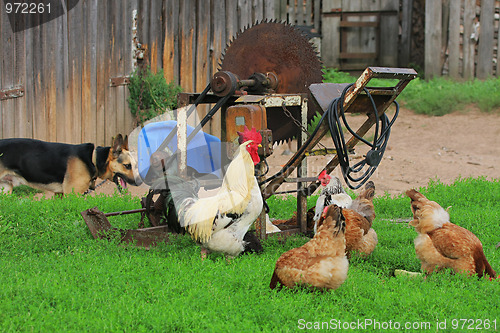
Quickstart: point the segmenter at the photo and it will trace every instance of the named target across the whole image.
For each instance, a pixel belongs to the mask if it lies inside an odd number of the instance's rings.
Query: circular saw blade
[[[223,56],[220,70],[229,71],[237,75],[242,79],[248,78],[255,73],[273,72],[277,75],[279,82],[276,90],[277,94],[309,93],[308,87],[314,83],[321,83],[323,79],[322,64],[314,48],[309,41],[299,30],[288,24],[264,21],[249,28],[238,34],[226,49]],[[282,112],[267,112],[268,128],[272,130],[274,142],[280,142],[291,139],[297,133],[297,127],[290,118],[286,117]],[[308,121],[312,119],[316,113],[313,102],[308,102]],[[300,110],[289,110],[298,117]]]

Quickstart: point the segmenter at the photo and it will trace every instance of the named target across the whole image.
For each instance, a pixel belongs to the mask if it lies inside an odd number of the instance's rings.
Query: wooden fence
[[[132,118],[127,105],[127,87],[119,83],[113,86],[110,82],[114,78],[129,75],[132,70],[131,44],[133,18],[132,13],[137,7],[137,1],[117,1],[81,0],[65,14],[51,21],[33,27],[13,34],[7,15],[2,8],[0,18],[1,51],[0,86],[4,99],[0,101],[0,138],[17,137],[27,137],[45,140],[74,143],[93,142],[100,144],[110,143],[111,137],[120,132],[126,133],[132,129]],[[20,96],[16,98],[11,98],[4,93],[12,90],[17,91]],[[26,20],[40,20],[34,15],[25,17]]]
[[[256,21],[274,18],[274,0],[137,0],[115,1],[82,0],[61,2],[76,4],[62,16],[40,25],[14,33],[4,10],[0,13],[0,35],[2,46],[0,54],[0,138],[17,137],[27,137],[69,143],[94,142],[98,144],[109,144],[113,135],[131,132],[134,122],[128,107],[127,77],[132,73],[138,57],[142,52],[153,71],[164,68],[166,80],[175,79],[187,91],[199,91],[205,87],[209,78],[216,70],[220,56],[228,41],[240,30]],[[40,19],[33,16],[27,20]]]
[[[453,78],[462,78],[467,79],[475,77],[482,79],[500,75],[500,70],[497,64],[500,59],[499,46],[499,31],[500,0],[443,0],[441,1],[426,1],[425,48],[425,77],[430,78],[434,76],[448,75]]]
[[[226,46],[239,31],[256,22],[266,19],[276,19],[305,27],[312,36],[321,36],[321,55],[325,65],[347,69],[356,67],[361,69],[369,65],[392,66],[407,66],[414,32],[410,23],[415,8],[423,7],[422,0],[135,0],[113,1],[85,0],[60,1],[66,14],[39,25],[41,19],[34,16],[26,16],[16,24],[33,23],[34,27],[14,33],[4,9],[0,14],[0,138],[27,137],[70,143],[89,142],[109,144],[113,135],[130,132],[135,124],[127,104],[128,93],[127,80],[142,56],[153,71],[163,69],[167,81],[174,80],[188,92],[200,92],[217,70],[221,55]],[[444,74],[459,78],[498,76],[500,71],[497,65],[499,58],[498,46],[500,0],[437,0],[425,2],[425,73],[427,77]],[[217,118],[208,128],[214,135],[220,131]],[[203,116],[207,109],[200,108],[198,117]]]

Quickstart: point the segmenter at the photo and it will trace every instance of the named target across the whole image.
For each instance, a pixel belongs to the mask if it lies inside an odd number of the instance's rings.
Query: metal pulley
[[[214,94],[220,97],[225,96],[232,93],[238,95],[243,95],[249,93],[258,95],[274,93],[278,85],[278,78],[275,73],[271,72],[263,73],[254,73],[247,79],[242,80],[235,74],[229,71],[218,71],[213,77],[211,81],[211,88]]]

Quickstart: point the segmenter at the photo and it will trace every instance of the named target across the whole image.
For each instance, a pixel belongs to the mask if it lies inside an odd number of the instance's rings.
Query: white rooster
[[[240,145],[234,158],[228,166],[221,188],[215,196],[200,199],[188,182],[180,181],[172,181],[168,179],[170,193],[174,203],[178,218],[177,223],[191,235],[193,239],[202,244],[202,255],[209,251],[221,252],[230,256],[236,256],[255,245],[247,242],[251,239],[258,241],[255,237],[245,236],[249,228],[262,211],[263,203],[261,192],[254,173],[254,166],[261,161],[257,152],[262,140],[261,134],[253,128],[249,130],[245,127],[244,132],[238,132]]]
[[[353,201],[351,197],[347,194],[343,188],[339,178],[335,176],[329,176],[324,169],[319,175],[318,179],[323,187],[319,197],[316,202],[315,213],[313,220],[314,220],[314,233],[317,233],[318,223],[323,213],[325,208],[330,205],[334,204],[341,208],[350,208]]]

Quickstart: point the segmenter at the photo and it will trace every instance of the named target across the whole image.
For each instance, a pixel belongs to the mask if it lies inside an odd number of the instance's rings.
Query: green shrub
[[[128,99],[129,107],[136,120],[137,124],[142,124],[146,121],[166,112],[166,110],[174,110],[177,106],[177,96],[182,90],[180,86],[176,84],[173,80],[168,84],[164,77],[163,70],[159,70],[155,75],[148,67],[144,69],[137,69],[130,77],[130,82],[128,86],[130,94]]]

